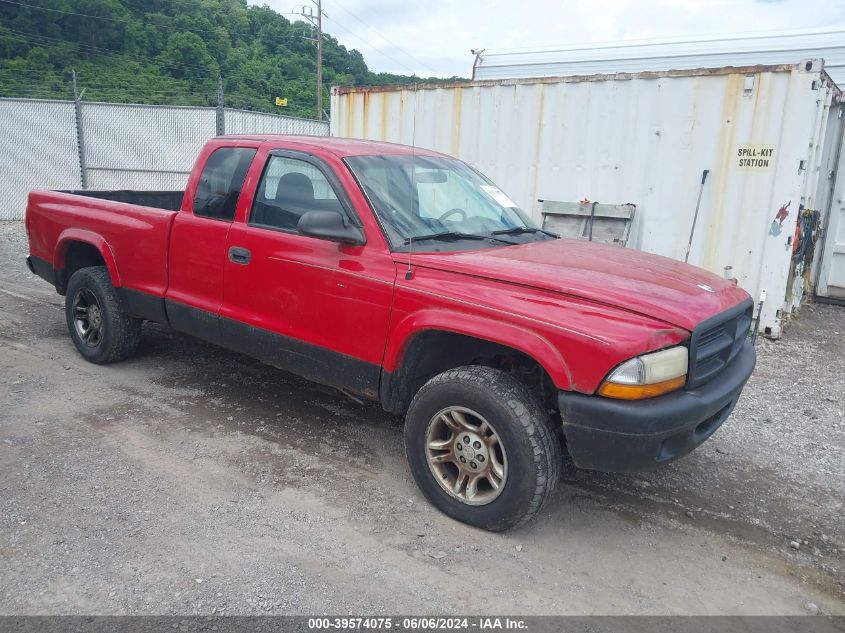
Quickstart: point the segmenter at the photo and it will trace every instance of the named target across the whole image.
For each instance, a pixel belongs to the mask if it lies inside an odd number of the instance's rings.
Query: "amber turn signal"
[[[686,381],[686,374],[672,379],[652,384],[621,384],[604,381],[599,388],[598,394],[605,397],[627,400],[638,400],[656,397],[683,387]]]

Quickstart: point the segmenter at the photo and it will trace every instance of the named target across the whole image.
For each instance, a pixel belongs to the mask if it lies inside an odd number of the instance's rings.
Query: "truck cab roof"
[[[241,139],[260,143],[271,142],[278,142],[280,148],[301,149],[306,151],[319,149],[333,154],[340,158],[352,156],[375,155],[411,155],[448,157],[444,154],[421,148],[417,148],[393,143],[356,139],[333,137],[303,136],[275,134],[263,135],[221,135],[210,141],[228,141]]]

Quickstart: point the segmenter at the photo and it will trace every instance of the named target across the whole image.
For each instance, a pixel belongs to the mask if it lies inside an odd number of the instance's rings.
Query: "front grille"
[[[690,340],[689,357],[689,366],[687,388],[692,389],[701,385],[714,377],[726,366],[730,363],[741,348],[745,340],[751,324],[753,311],[753,302],[750,298],[744,302],[701,323],[693,332]]]

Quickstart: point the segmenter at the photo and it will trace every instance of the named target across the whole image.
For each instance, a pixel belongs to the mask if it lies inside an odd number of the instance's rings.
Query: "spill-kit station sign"
[[[774,166],[775,152],[775,145],[757,144],[746,144],[737,146],[736,158],[738,167],[742,169],[763,170],[772,168]]]

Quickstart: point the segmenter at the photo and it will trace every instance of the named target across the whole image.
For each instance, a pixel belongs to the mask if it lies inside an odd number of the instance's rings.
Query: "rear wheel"
[[[433,378],[421,388],[411,403],[406,419],[405,432],[406,452],[415,481],[432,504],[449,516],[463,522],[494,531],[503,531],[521,526],[537,515],[550,496],[559,477],[561,463],[560,446],[550,426],[547,414],[526,387],[508,374],[488,367],[468,366],[447,371]]]
[[[76,271],[71,277],[66,288],[65,307],[68,329],[74,344],[81,355],[92,363],[107,364],[127,358],[135,353],[140,343],[141,333],[141,320],[133,318],[127,315],[111,282],[108,270],[104,267],[87,267]]]

